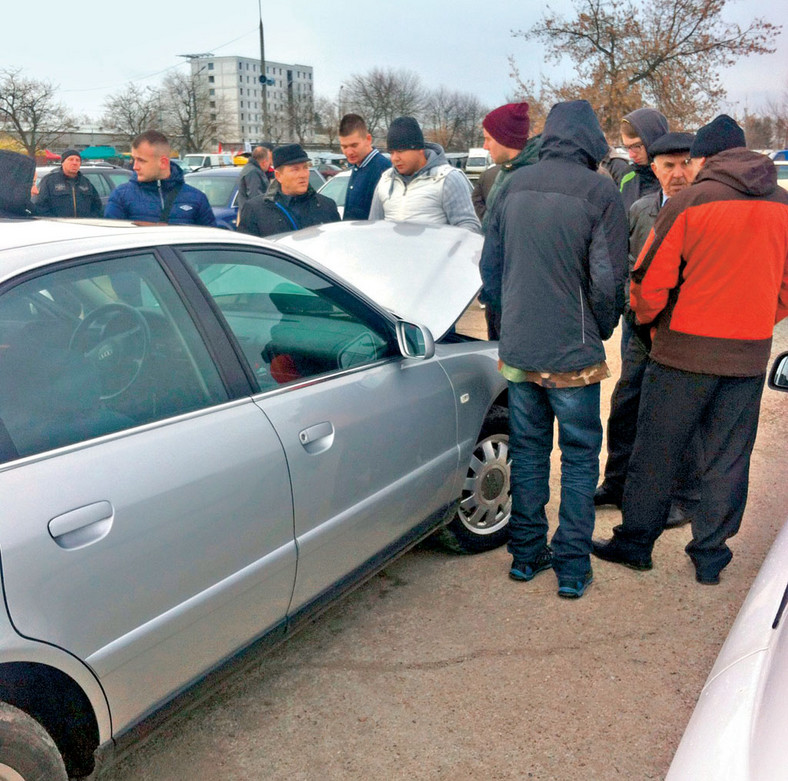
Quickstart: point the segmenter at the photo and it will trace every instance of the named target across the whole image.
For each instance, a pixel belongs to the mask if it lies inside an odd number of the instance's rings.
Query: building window
[[[209,62],[207,65],[208,70],[213,70],[214,68],[214,64],[213,62]]]
[[[243,83],[243,76],[239,76],[239,79],[240,83]]]
[[[240,61],[238,64],[239,70],[243,69],[243,65]]]
[[[208,77],[209,84],[210,83],[214,83],[215,79],[216,78],[212,75]]]
[[[215,108],[216,106],[216,102],[211,100],[209,104],[211,108]]]
[[[214,96],[215,94],[215,89],[211,88],[213,89],[209,89],[209,95]]]

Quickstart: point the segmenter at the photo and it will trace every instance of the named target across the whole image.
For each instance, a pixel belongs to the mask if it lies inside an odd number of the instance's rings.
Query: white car
[[[333,200],[336,204],[341,218],[343,217],[345,200],[351,174],[351,170],[346,170],[335,175],[326,181],[317,192]]]
[[[788,610],[788,523],[785,524],[769,552],[710,673],[669,770],[666,781],[764,781],[788,778],[788,708]],[[776,359],[769,381],[769,387],[788,392],[788,352]]]

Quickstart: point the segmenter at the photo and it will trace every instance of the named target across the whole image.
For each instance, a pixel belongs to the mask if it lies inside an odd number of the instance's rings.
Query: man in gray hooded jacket
[[[425,142],[420,126],[413,117],[398,117],[390,125],[387,138],[388,151],[391,155],[392,168],[383,172],[374,192],[369,216],[369,220],[386,219],[399,222],[408,221],[454,225],[481,233],[481,225],[474,211],[469,183],[463,173],[447,162],[443,148],[437,144]]]
[[[602,442],[599,383],[609,375],[602,341],[611,337],[623,308],[628,244],[627,220],[621,200],[611,179],[596,172],[609,147],[589,102],[581,100],[555,104],[546,120],[538,162],[511,173],[505,197],[495,200],[487,229],[480,267],[486,293],[502,313],[499,353],[502,374],[508,379],[512,508],[509,550],[513,557],[509,577],[526,582],[541,571],[553,567],[557,573],[559,597],[581,598],[592,578],[590,563],[591,539],[595,518],[593,496],[599,469],[598,458]],[[552,537],[552,548],[547,544],[550,455],[556,418],[562,455],[561,498],[558,529]]]

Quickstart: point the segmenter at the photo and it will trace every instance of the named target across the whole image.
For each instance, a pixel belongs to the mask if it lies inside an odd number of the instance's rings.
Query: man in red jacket
[[[639,324],[652,332],[653,344],[643,384],[636,439],[627,474],[622,507],[623,521],[609,542],[594,541],[593,552],[600,558],[641,570],[652,569],[652,546],[665,527],[674,477],[696,431],[702,445],[701,499],[692,521],[693,540],[686,547],[700,583],[714,584],[733,556],[725,541],[737,533],[746,504],[750,456],[756,435],[760,402],[775,324],[788,315],[788,193],[777,185],[775,165],[765,156],[746,150],[743,130],[729,117],[723,114],[699,130],[689,154],[701,168],[692,186],[672,197],[663,208],[632,273],[631,305]]]

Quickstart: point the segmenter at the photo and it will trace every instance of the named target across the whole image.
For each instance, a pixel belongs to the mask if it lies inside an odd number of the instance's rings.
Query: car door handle
[[[334,426],[329,422],[321,422],[300,431],[298,436],[301,443],[306,451],[311,454],[315,454],[323,452],[332,446],[334,437]]]
[[[111,503],[107,501],[101,501],[87,505],[57,516],[49,521],[48,530],[54,541],[61,547],[65,549],[77,549],[102,539],[109,531],[114,520],[114,509]]]

